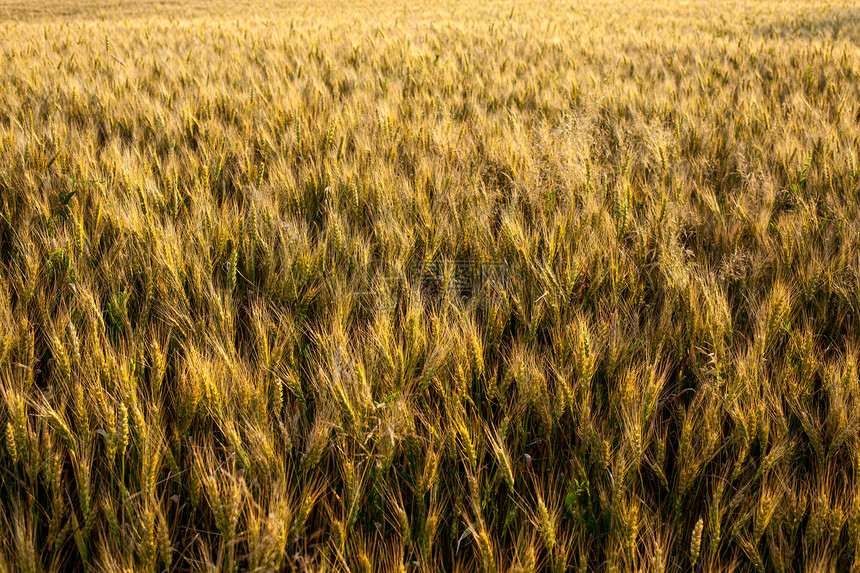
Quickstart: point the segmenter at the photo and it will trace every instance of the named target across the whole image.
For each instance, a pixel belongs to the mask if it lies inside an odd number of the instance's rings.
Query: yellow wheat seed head
[[[690,547],[691,565],[694,569],[700,555],[702,536],[704,522],[701,516],[696,523],[692,533]]]
[[[6,445],[11,459],[14,465],[19,460],[19,454],[17,446],[15,442],[15,433],[13,428],[11,422],[7,422],[5,435],[6,439]]]

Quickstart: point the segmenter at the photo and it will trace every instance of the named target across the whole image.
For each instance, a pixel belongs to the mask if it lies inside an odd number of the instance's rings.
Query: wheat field
[[[483,572],[860,571],[860,10],[849,2],[743,2],[451,0],[356,2],[0,0],[0,572],[225,571],[478,571]]]

